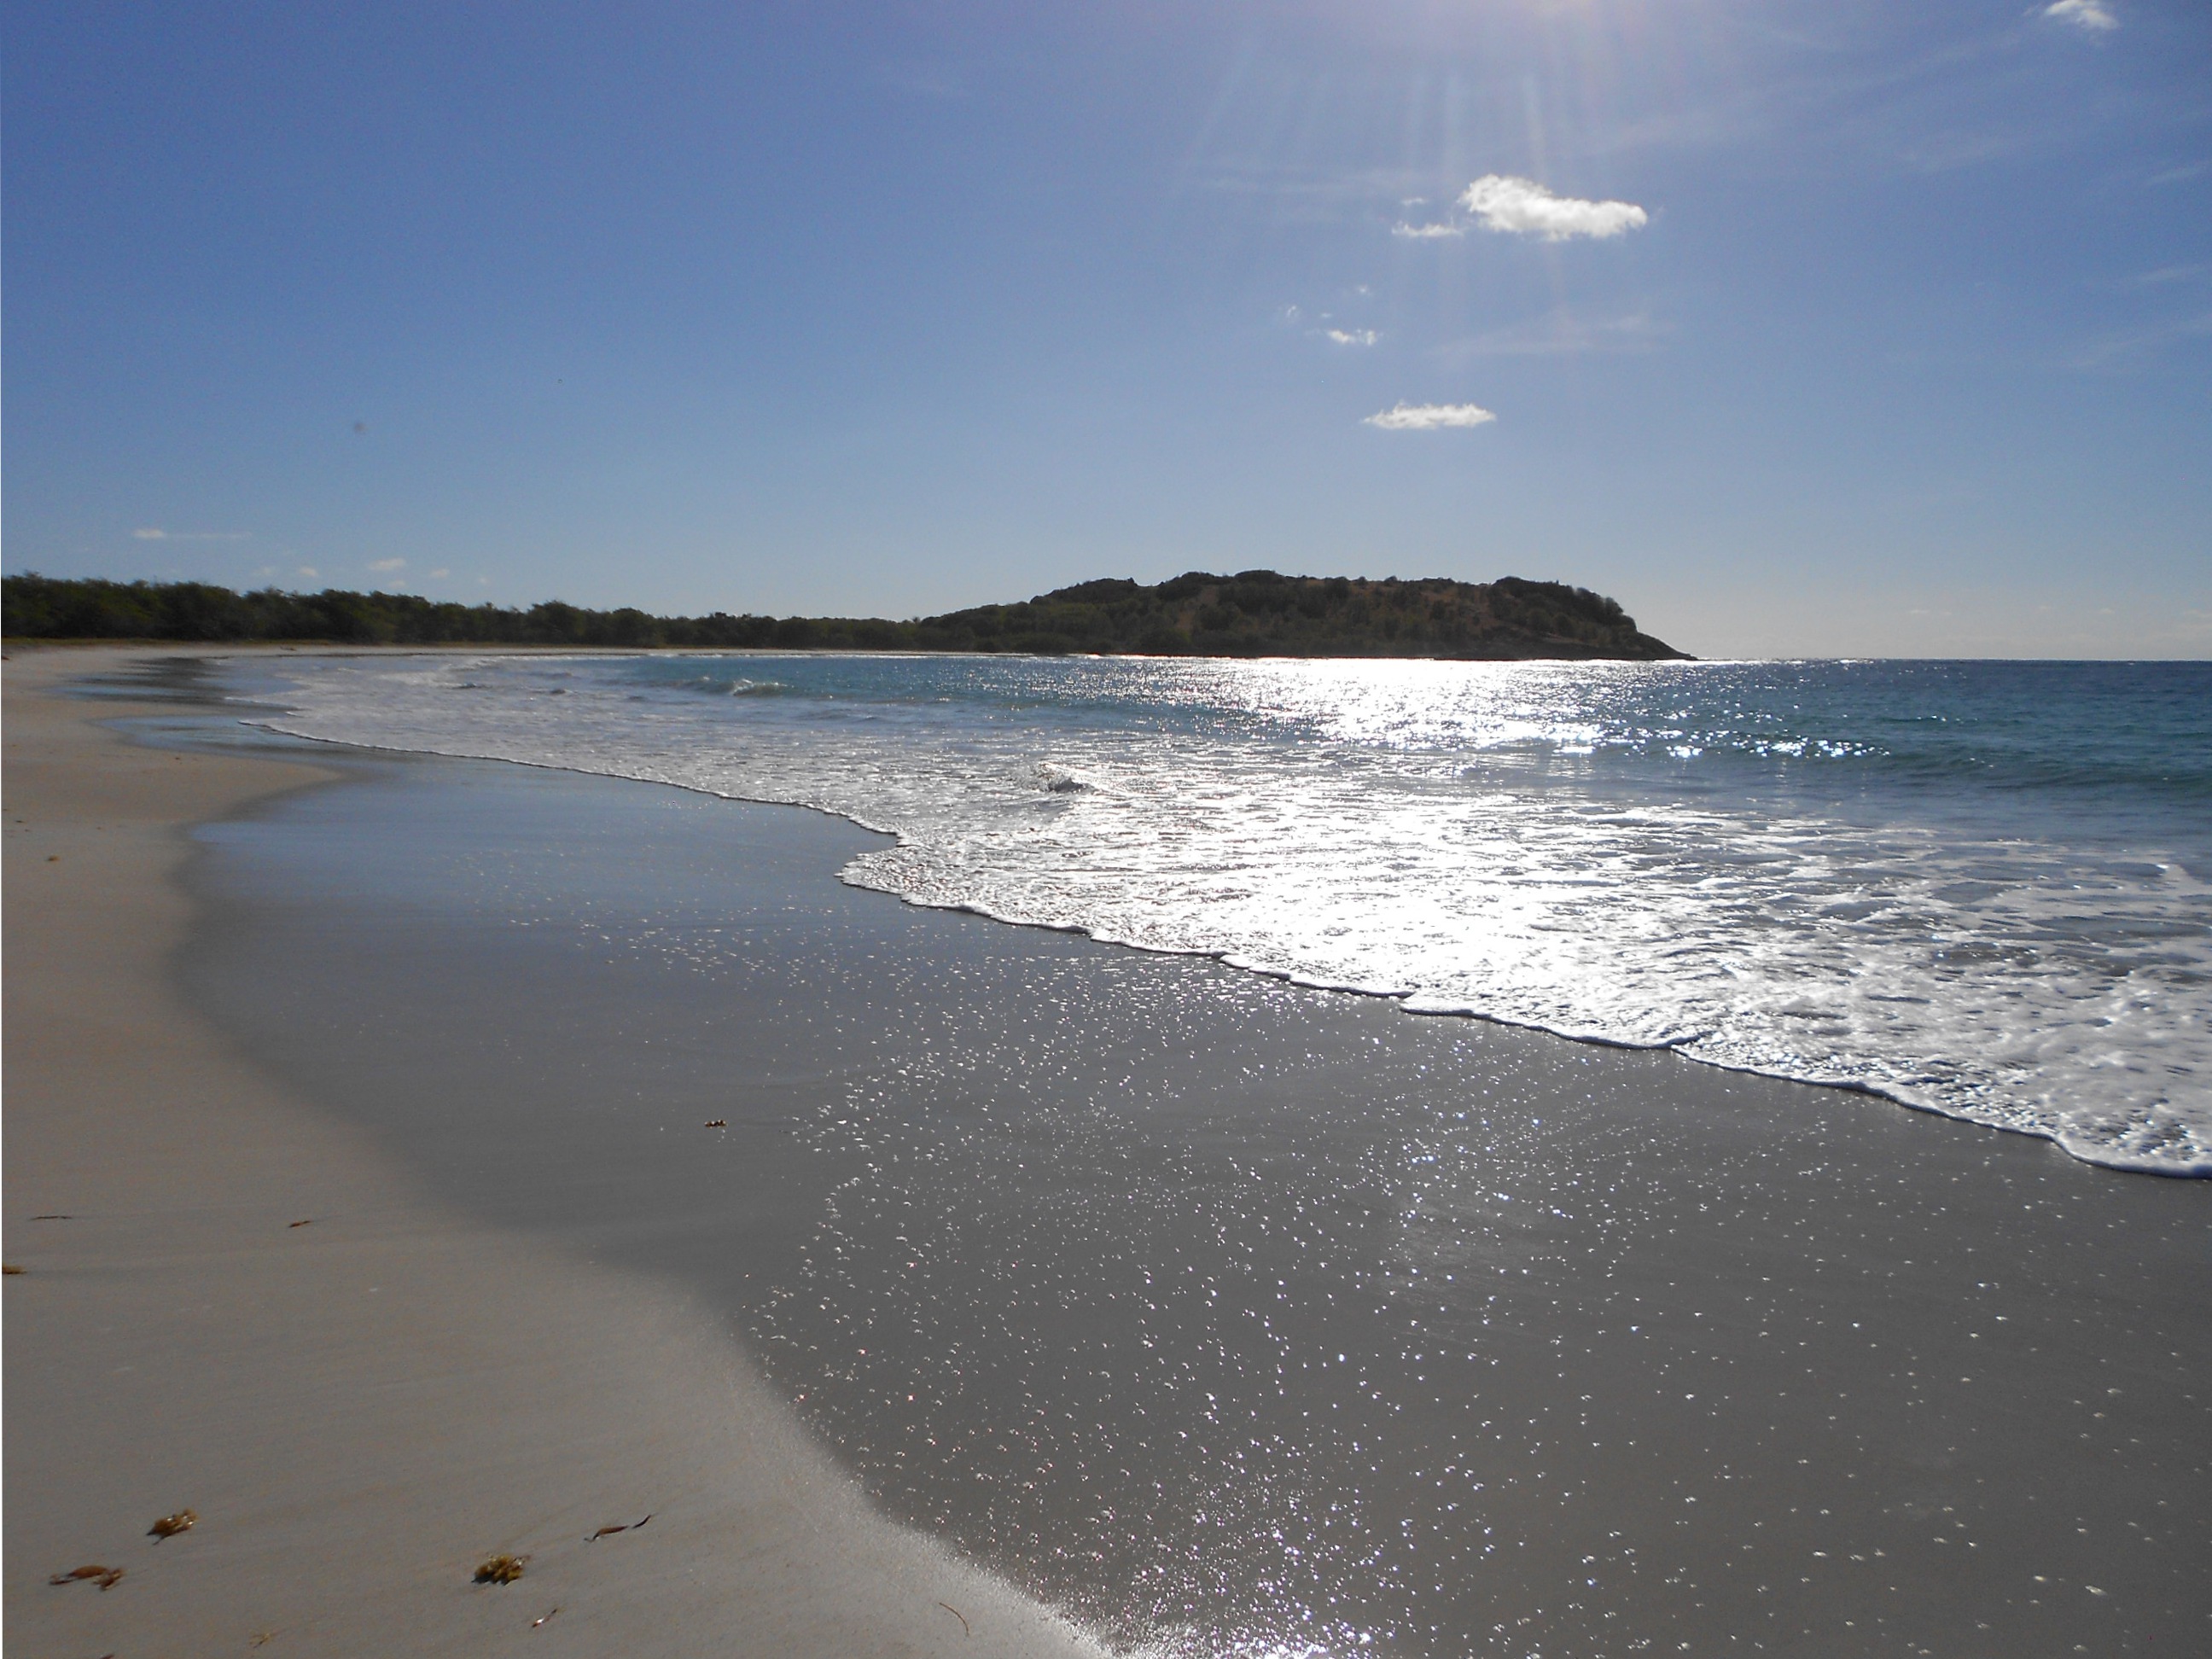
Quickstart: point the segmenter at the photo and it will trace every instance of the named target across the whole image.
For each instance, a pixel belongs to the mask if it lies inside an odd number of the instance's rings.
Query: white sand
[[[190,854],[183,827],[317,777],[302,765],[167,754],[132,745],[92,723],[131,710],[45,696],[44,687],[146,653],[17,651],[5,672],[5,1259],[25,1271],[5,1279],[6,1632],[10,1651],[26,1655],[361,1654],[1070,1654],[1095,1651],[1060,1620],[920,1536],[873,1516],[710,1316],[667,1287],[614,1273],[441,1209],[363,1136],[284,1091],[177,1003],[164,964],[191,921],[172,874]],[[475,1564],[496,1551],[530,1556],[526,1577],[505,1589],[471,1585]],[[126,1570],[112,1589],[47,1584],[47,1575],[94,1562]],[[200,1517],[192,1531],[159,1545],[144,1534],[154,1518],[190,1506]],[[651,1512],[650,1526],[586,1544],[590,1530]]]

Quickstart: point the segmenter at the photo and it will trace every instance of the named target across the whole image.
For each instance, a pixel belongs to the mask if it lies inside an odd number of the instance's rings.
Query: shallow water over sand
[[[361,779],[209,831],[200,885],[219,905],[185,975],[204,1004],[282,1071],[384,1133],[452,1198],[616,1261],[686,1279],[729,1313],[767,1370],[879,1502],[1126,1642],[1173,1653],[2068,1652],[2178,1651],[2203,1639],[2212,1613],[2200,1568],[2212,1539],[2207,1187],[2116,1177],[2031,1141],[1912,1115],[1881,1102],[1466,1022],[1407,1020],[1390,1005],[891,902],[833,879],[870,838],[820,817],[615,783],[473,763],[368,763]]]
[[[2051,1137],[2086,1160],[2166,1173],[2212,1173],[2212,673],[2201,664],[1834,663],[1631,665],[938,658],[387,656],[288,664],[283,729],[358,743],[527,762],[825,808],[898,837],[853,860],[846,878],[910,899],[1165,951],[1203,952],[1304,983],[1401,994],[1412,1010],[1481,1016],[1785,1077],[1862,1086],[1944,1113]]]

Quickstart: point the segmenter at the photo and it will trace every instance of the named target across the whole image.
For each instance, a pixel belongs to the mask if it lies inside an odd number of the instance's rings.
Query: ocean
[[[1297,984],[1393,997],[1409,1015],[1474,1017],[1604,1044],[1668,1049],[1714,1066],[1869,1091],[1914,1108],[2050,1139],[2078,1159],[2165,1175],[2212,1175],[2212,665],[1887,661],[1609,664],[774,655],[494,655],[315,656],[254,665],[243,692],[284,711],[254,717],[296,736],[659,781],[718,796],[817,807],[892,837],[847,865],[844,880],[909,901],[1160,951],[1201,954]]]
[[[2201,1166],[2202,858],[2177,848],[2202,817],[2152,757],[2194,755],[2199,671],[1872,665],[1646,668],[907,659],[250,658],[232,665],[229,718],[191,712],[188,741],[313,753],[236,716],[356,742],[535,763],[327,750],[337,779],[199,829],[185,992],[258,1066],[400,1154],[437,1200],[695,1297],[878,1510],[938,1540],[1136,1659],[1596,1659],[1652,1652],[2136,1653],[2191,1648],[2212,1615],[2199,1563],[2212,1546],[2209,1186],[2100,1169],[2031,1138],[1899,1109],[1863,1091],[1955,1088],[1950,1109],[2067,1137],[2071,1150],[2173,1172]],[[1852,1091],[1752,1076],[1745,1063],[1856,1085]],[[719,795],[803,800],[854,822]]]

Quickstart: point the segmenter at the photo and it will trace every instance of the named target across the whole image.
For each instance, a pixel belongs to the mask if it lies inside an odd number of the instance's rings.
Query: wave
[[[2111,677],[2065,703],[2045,688],[1953,674],[1947,696],[2002,703],[2015,759],[1989,758],[2002,790],[1878,761],[1887,730],[1927,715],[1928,680],[1901,673],[1885,694],[1857,670],[1822,669],[1846,690],[1777,741],[1861,723],[1853,792],[1802,784],[1803,755],[1608,750],[1603,732],[1744,730],[1809,700],[1804,669],[1703,675],[1678,667],[1583,674],[1545,665],[1073,664],[775,659],[773,680],[684,659],[604,659],[559,671],[575,696],[550,702],[541,659],[477,661],[440,676],[339,659],[298,665],[295,714],[272,723],[305,736],[556,766],[830,811],[895,838],[848,866],[843,878],[907,900],[1156,951],[1201,955],[1301,984],[1393,997],[1412,1013],[1477,1018],[1880,1096],[1905,1106],[2048,1139],[2084,1161],[2152,1174],[2212,1175],[2212,1108],[2201,1079],[2212,1053],[2212,857],[2202,815],[2176,809],[2160,757],[2189,749],[2185,713],[2106,757],[2140,784],[2075,793],[2022,781],[2099,739],[2076,721],[2031,738],[2038,706],[2112,714]],[[1972,706],[1947,714],[1958,750],[1997,751]],[[495,695],[445,696],[478,681]]]

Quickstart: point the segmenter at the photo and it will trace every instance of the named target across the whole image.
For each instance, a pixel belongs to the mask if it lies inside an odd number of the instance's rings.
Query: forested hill
[[[1230,577],[1194,572],[1155,586],[1115,579],[1091,581],[1014,604],[983,606],[914,621],[726,615],[662,618],[633,609],[594,611],[555,601],[519,610],[333,589],[309,595],[270,589],[243,593],[206,584],[61,580],[27,574],[0,578],[0,626],[11,639],[124,639],[216,642],[269,641],[422,645],[453,644],[1221,655],[1667,659],[1686,655],[1641,631],[1616,602],[1582,588],[1507,577],[1491,583],[1298,577],[1252,570]]]
[[[1506,577],[1486,585],[1435,579],[1413,580],[1288,577],[1261,569],[1224,577],[1194,572],[1150,587],[1126,580],[1101,580],[1061,589],[1019,604],[980,607],[929,619],[916,626],[954,648],[1223,655],[1428,657],[1480,659],[1583,658],[1678,659],[1685,654],[1639,631],[1617,602],[1580,587]]]

